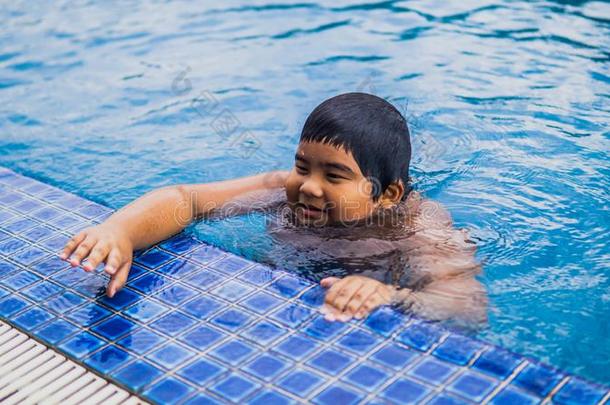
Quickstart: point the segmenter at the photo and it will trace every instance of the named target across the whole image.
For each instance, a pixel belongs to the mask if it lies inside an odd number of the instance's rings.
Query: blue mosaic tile
[[[482,343],[457,335],[451,335],[436,347],[432,354],[444,360],[460,365],[466,365],[482,347]]]
[[[185,402],[182,403],[185,405],[219,405],[223,403],[221,402],[207,394],[204,394],[200,393],[191,397]]]
[[[39,248],[31,246],[14,254],[11,257],[12,260],[24,266],[28,266],[33,263],[49,255],[47,252]]]
[[[233,332],[244,327],[250,322],[252,318],[247,314],[241,311],[234,309],[229,309],[213,317],[211,320],[212,323],[222,328]]]
[[[267,389],[260,392],[253,398],[248,402],[252,405],[286,405],[293,404],[296,402],[288,397],[284,395],[272,390]]]
[[[213,294],[230,302],[235,302],[240,299],[252,292],[253,288],[243,283],[237,282],[239,281],[229,280],[229,281],[214,289],[210,291]]]
[[[320,307],[324,303],[325,293],[326,295],[326,290],[318,285],[308,289],[308,290],[299,297],[299,300],[307,305],[314,307]]]
[[[181,368],[176,374],[197,385],[204,385],[209,381],[214,379],[225,372],[227,369],[218,363],[208,359],[201,358]]]
[[[51,228],[44,225],[39,225],[26,231],[21,234],[22,237],[32,242],[37,242],[53,235],[56,232]]]
[[[210,355],[224,363],[232,366],[236,366],[247,359],[257,351],[251,346],[238,340],[233,340],[226,343],[224,343],[210,352]]]
[[[525,389],[531,391],[540,396],[544,397],[560,382],[564,375],[551,367],[541,364],[530,363],[520,372],[514,380],[515,384],[520,386]]]
[[[167,369],[172,369],[178,366],[194,356],[194,352],[174,343],[170,343],[147,354],[145,358],[149,359]]]
[[[354,329],[344,336],[338,340],[337,345],[356,354],[363,354],[369,352],[373,348],[379,346],[381,341],[378,338],[371,334],[357,329]]]
[[[59,216],[63,214],[63,212],[59,210],[52,207],[47,206],[47,207],[42,208],[34,212],[30,213],[31,216],[41,221],[48,221]]]
[[[64,340],[58,347],[64,352],[77,359],[81,359],[106,344],[106,342],[90,333],[83,331],[75,335]]]
[[[151,331],[143,328],[139,328],[125,336],[125,337],[117,341],[117,345],[121,346],[128,351],[136,353],[138,355],[142,355],[156,347],[159,347],[166,339]]]
[[[75,309],[66,314],[66,318],[72,321],[76,324],[86,327],[90,326],[104,319],[108,318],[112,313],[101,306],[94,303],[87,303],[85,305]]]
[[[136,324],[133,322],[119,315],[114,315],[95,326],[91,328],[92,331],[100,335],[109,340],[115,340],[124,335],[128,333],[132,330],[136,328]]]
[[[284,275],[284,276],[273,281],[267,288],[267,290],[273,291],[287,298],[291,298],[297,295],[307,287],[311,284],[305,280],[300,279],[294,276],[288,275]]]
[[[382,397],[394,403],[402,404],[407,403],[418,403],[430,392],[429,388],[412,380],[405,378],[399,378],[382,391],[381,396]]]
[[[50,257],[49,259],[45,259],[30,266],[30,268],[39,274],[43,276],[49,276],[59,271],[60,270],[70,268],[70,265],[66,262],[62,260],[57,257]]]
[[[15,234],[19,234],[31,228],[40,224],[39,222],[33,220],[28,218],[20,217],[20,218],[5,224],[1,227],[5,230],[11,232]]]
[[[536,404],[540,403],[540,399],[533,396],[515,388],[510,386],[508,386],[503,389],[491,399],[490,404],[499,405],[523,405]],[[575,404],[581,402],[574,402]]]
[[[143,388],[151,383],[159,377],[164,374],[161,370],[146,361],[138,360],[116,371],[112,375],[113,377],[127,385],[132,390],[139,393]]]
[[[243,336],[247,338],[252,341],[261,345],[266,345],[272,342],[287,333],[286,330],[276,325],[271,322],[263,320],[254,324],[243,332]]]
[[[5,286],[13,290],[19,290],[41,280],[39,276],[27,271],[22,271],[12,276],[4,279],[0,283]]]
[[[178,339],[182,342],[197,350],[202,350],[207,347],[212,345],[223,338],[224,336],[221,332],[204,325],[198,326]]]
[[[154,402],[162,404],[173,404],[181,401],[194,391],[194,389],[188,385],[172,377],[168,377],[155,384],[142,393]]]
[[[67,312],[73,308],[85,302],[85,299],[73,293],[68,291],[64,291],[58,295],[53,297],[42,304],[46,308],[58,314],[63,314]]]
[[[450,376],[452,376],[458,368],[449,363],[443,362],[430,357],[425,359],[424,359],[408,372],[409,376],[414,377],[429,384],[436,385],[444,384]]]
[[[402,332],[398,335],[397,339],[401,342],[415,349],[422,351],[426,351],[429,349],[439,340],[443,333],[441,329],[437,326],[426,322],[415,322],[410,325]]]
[[[448,391],[475,402],[480,402],[497,386],[497,382],[476,373],[467,371],[460,375],[447,386]]]
[[[112,371],[126,364],[135,358],[125,351],[113,345],[109,345],[96,352],[84,360],[85,364],[104,374],[108,374]]]
[[[151,294],[161,289],[165,286],[171,284],[172,282],[169,278],[160,275],[149,273],[142,276],[128,283],[128,286],[144,294]]]
[[[284,306],[272,313],[270,317],[275,320],[286,326],[293,328],[297,328],[306,321],[313,315],[313,311],[306,307],[293,303],[289,303],[288,305]]]
[[[344,405],[356,404],[362,400],[363,396],[357,392],[349,388],[338,385],[333,385],[323,391],[315,397],[313,399],[313,403],[323,405],[327,405],[346,404]]]
[[[168,239],[159,245],[160,247],[173,253],[178,255],[183,254],[200,246],[200,243],[195,239],[189,236],[183,234],[179,234],[169,239]]]
[[[256,313],[261,314],[265,314],[271,311],[279,306],[283,301],[267,293],[259,291],[244,300],[241,305],[246,308]]]
[[[343,332],[347,329],[347,325],[345,323],[337,322],[331,322],[326,320],[321,316],[317,316],[314,320],[310,322],[304,330],[306,334],[312,337],[322,340],[327,340]]]
[[[572,377],[553,397],[553,402],[559,404],[595,404],[602,400],[607,391],[601,387],[591,383],[589,383],[578,378]]]
[[[17,317],[12,320],[18,326],[24,329],[29,330],[33,329],[56,317],[37,307],[32,308],[27,310],[21,314]]]
[[[40,245],[54,252],[56,252],[63,248],[66,244],[69,241],[70,237],[63,235],[58,235],[56,236],[39,242],[39,246]]]
[[[295,370],[290,372],[278,381],[277,385],[283,389],[299,397],[305,397],[321,384],[325,381],[320,377],[307,371],[299,370]]]
[[[388,367],[398,371],[405,367],[409,363],[419,355],[408,349],[401,347],[391,342],[370,356],[372,359]]]
[[[191,260],[195,261],[201,264],[208,264],[224,256],[225,254],[223,251],[215,247],[203,244],[196,249],[185,254],[184,257]]]
[[[67,337],[79,331],[78,327],[64,320],[58,319],[51,322],[34,331],[34,333],[37,337],[50,344],[56,344]]]
[[[146,300],[139,301],[125,310],[124,313],[128,316],[134,319],[145,323],[159,318],[162,315],[168,312],[170,309],[169,307],[163,304],[148,299],[144,299]]]
[[[289,366],[291,364],[274,357],[276,356],[265,355],[257,357],[245,366],[244,370],[264,381],[269,382]]]
[[[0,299],[0,316],[7,318],[17,313],[28,306],[30,304],[25,300],[19,297],[9,296],[4,298]]]
[[[332,376],[342,371],[351,364],[355,360],[351,357],[331,349],[328,349],[321,352],[316,355],[305,364],[307,364],[315,368]]]
[[[152,327],[161,332],[171,336],[175,336],[179,334],[194,325],[195,321],[191,318],[185,315],[180,312],[175,311],[167,314],[151,324]]]
[[[182,308],[186,313],[191,315],[200,320],[204,319],[216,313],[220,308],[224,307],[224,305],[216,300],[210,297],[200,296],[182,305]]]
[[[149,250],[145,253],[134,260],[136,263],[144,266],[151,269],[154,269],[166,263],[176,257],[168,253],[164,252],[156,248],[154,248]]]
[[[369,392],[372,392],[381,386],[390,376],[388,373],[371,364],[360,364],[354,368],[344,377],[345,381],[349,382],[356,386]]]
[[[186,278],[184,281],[185,284],[196,287],[204,291],[214,287],[222,281],[224,277],[211,270],[204,269]]]
[[[246,259],[242,258],[238,256],[225,256],[209,265],[212,268],[229,275],[233,275],[238,274],[247,268],[253,265],[254,263]]]
[[[460,399],[456,397],[443,392],[442,392],[434,396],[431,401],[426,404],[429,405],[468,405],[472,403],[463,399]],[[518,402],[513,405],[519,404]]]
[[[239,402],[259,388],[261,385],[237,373],[232,373],[210,387],[211,391],[233,402]]]
[[[274,349],[278,352],[292,359],[301,360],[316,348],[318,345],[305,337],[298,335],[292,335],[285,339]]]
[[[269,268],[258,265],[253,267],[240,274],[237,278],[244,281],[256,286],[262,286],[270,282],[275,278],[276,278],[276,274]]]
[[[171,277],[175,279],[180,279],[191,273],[197,272],[200,268],[197,264],[186,260],[178,259],[169,262],[156,269],[157,272]]]
[[[195,291],[177,283],[155,293],[154,296],[156,299],[172,306],[178,306],[191,298],[197,294]]]
[[[13,238],[12,238],[0,242],[0,253],[5,255],[9,255],[19,250],[28,246],[28,242]]]
[[[514,354],[502,349],[494,347],[490,347],[480,355],[475,362],[472,367],[477,370],[498,378],[504,379],[510,375],[513,371],[523,360],[518,357]]]
[[[112,298],[105,296],[98,299],[98,303],[99,302],[113,309],[118,311],[141,300],[142,296],[139,294],[130,290],[124,288],[116,293]]]
[[[79,284],[89,276],[89,274],[79,268],[69,268],[69,269],[56,273],[50,277],[51,280],[66,287],[71,287]]]
[[[367,326],[372,330],[386,337],[390,336],[391,334],[401,326],[407,322],[407,318],[388,307],[384,306],[380,307],[367,317],[364,323]]]

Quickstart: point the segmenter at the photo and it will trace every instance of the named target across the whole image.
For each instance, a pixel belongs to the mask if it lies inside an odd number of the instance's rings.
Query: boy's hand
[[[68,260],[73,267],[80,266],[86,271],[93,272],[101,262],[105,263],[104,271],[112,277],[107,289],[107,295],[112,298],[123,286],[127,279],[132,262],[133,254],[133,247],[131,242],[124,232],[112,225],[105,223],[87,228],[78,233],[68,242],[59,255],[64,260]]]
[[[379,306],[391,303],[396,291],[394,287],[390,286],[368,277],[353,275],[342,279],[335,277],[329,277],[320,281],[322,286],[329,289],[326,295],[324,304],[321,310],[327,320],[332,321],[336,320],[347,322],[353,318],[360,319],[364,317]]]

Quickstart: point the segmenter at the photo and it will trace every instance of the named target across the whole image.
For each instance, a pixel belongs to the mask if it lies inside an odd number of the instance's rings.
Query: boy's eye
[[[337,180],[345,178],[336,174],[330,173],[326,176],[334,180]]]
[[[296,167],[297,171],[304,172],[308,171],[306,170],[308,169],[302,166],[296,165]]]

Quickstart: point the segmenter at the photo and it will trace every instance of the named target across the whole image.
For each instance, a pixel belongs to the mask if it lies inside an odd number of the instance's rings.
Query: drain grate
[[[126,391],[110,383],[70,360],[1,321],[0,322],[0,401],[3,405],[22,404],[36,404],[36,403],[69,405],[78,404],[102,404],[106,405],[121,404],[129,405],[146,404],[139,398],[131,395]]]

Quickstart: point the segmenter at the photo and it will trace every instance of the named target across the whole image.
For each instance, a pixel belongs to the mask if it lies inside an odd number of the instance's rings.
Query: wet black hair
[[[373,184],[372,199],[376,202],[392,182],[402,180],[405,190],[401,199],[405,200],[411,190],[409,178],[409,167],[411,156],[410,134],[406,120],[394,106],[382,98],[366,93],[352,92],[339,95],[326,100],[316,107],[307,118],[301,133],[300,142],[318,142],[345,149],[352,154],[361,171]]]

